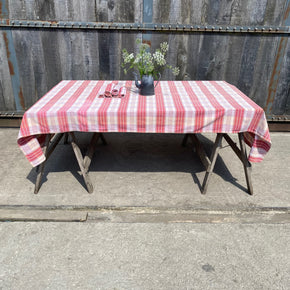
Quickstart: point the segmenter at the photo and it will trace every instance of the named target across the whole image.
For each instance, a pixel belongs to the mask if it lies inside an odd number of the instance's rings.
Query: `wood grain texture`
[[[55,29],[13,28],[12,32],[19,70],[19,79],[22,89],[25,108],[29,107],[38,99],[62,79],[133,79],[132,73],[125,75],[120,66],[122,61],[121,52],[123,48],[136,52],[135,38],[142,37],[141,31],[130,31],[71,29]],[[149,36],[153,50],[163,41],[168,41],[170,48],[167,57],[168,64],[180,67],[180,74],[176,79],[214,80],[225,80],[235,85],[261,106],[265,108],[272,74],[277,58],[277,49],[281,39],[279,35],[196,32],[189,33],[163,32],[151,32]],[[243,0],[154,0],[152,10],[152,23],[159,23],[206,25],[271,26],[282,25],[287,0],[263,0],[259,1]],[[9,18],[22,20],[119,22],[133,23],[143,21],[143,0],[41,0],[7,0]],[[0,77],[0,111],[16,110],[13,92],[8,57],[3,36],[4,28],[0,32]],[[290,48],[289,42],[286,47],[281,70],[277,72],[279,80],[273,105],[273,114],[289,114],[290,108],[289,86],[290,80],[289,64]],[[162,80],[175,78],[168,69],[162,73]],[[285,35],[287,41],[289,35]]]
[[[15,107],[13,91],[10,73],[9,62],[8,55],[9,53],[6,46],[5,39],[7,39],[5,35],[5,32],[0,31],[0,110],[7,111],[11,111],[15,109]]]

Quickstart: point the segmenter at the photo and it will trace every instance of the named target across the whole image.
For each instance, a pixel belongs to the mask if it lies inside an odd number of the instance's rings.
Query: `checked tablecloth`
[[[54,87],[24,114],[21,125],[18,138],[18,144],[30,163],[35,167],[46,159],[41,149],[46,134],[75,131],[90,132],[128,132],[151,133],[201,133],[205,132],[224,133],[236,133],[243,132],[246,143],[251,147],[248,160],[252,162],[261,162],[270,148],[271,142],[267,123],[263,109],[256,104],[234,86],[224,81],[160,81],[156,87],[154,96],[145,96],[139,95],[138,90],[132,81],[114,81],[115,85],[126,87],[125,97],[119,98],[100,98],[100,95],[112,81],[78,81],[64,80]]]

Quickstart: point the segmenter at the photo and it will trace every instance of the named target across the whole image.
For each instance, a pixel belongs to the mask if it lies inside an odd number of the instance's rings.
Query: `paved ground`
[[[208,188],[208,193],[204,196],[200,194],[200,184],[204,175],[204,169],[199,159],[192,151],[191,146],[181,147],[182,135],[172,135],[110,134],[105,136],[109,144],[105,146],[100,143],[94,157],[90,170],[90,174],[94,187],[94,194],[88,194],[84,185],[74,154],[70,145],[59,145],[47,163],[42,186],[38,195],[33,194],[36,173],[17,146],[16,142],[18,129],[0,129],[0,136],[1,163],[0,200],[0,205],[51,206],[84,207],[141,207],[222,209],[268,207],[290,207],[290,134],[272,133],[273,146],[263,162],[253,165],[252,180],[253,178],[254,196],[249,196],[246,191],[246,183],[242,165],[240,161],[228,146],[222,149]],[[204,135],[203,141],[207,149],[211,149],[213,135]],[[89,136],[81,134],[80,139],[84,146],[89,140]]]
[[[290,230],[288,225],[240,224],[161,224],[133,223],[123,224],[101,223],[3,223],[1,227],[0,255],[1,259],[0,278],[0,288],[5,289],[232,289],[289,289],[290,282],[289,275],[290,268],[289,263],[289,240]]]
[[[32,194],[36,175],[16,144],[18,129],[0,129],[0,175],[0,282],[0,289],[289,289],[290,281],[290,177],[290,134],[271,133],[273,147],[262,163],[253,165],[254,196],[249,196],[244,188],[246,184],[241,163],[227,146],[222,150],[209,186],[207,196],[200,195],[200,184],[204,174],[202,165],[190,147],[180,147],[182,135],[157,135],[113,134],[107,135],[108,146],[99,145],[94,157],[90,173],[95,190],[92,194],[87,194],[70,145],[59,145],[47,164],[43,184],[38,195]],[[210,133],[202,138],[209,151],[213,137]],[[88,141],[88,135],[79,134],[83,147]]]

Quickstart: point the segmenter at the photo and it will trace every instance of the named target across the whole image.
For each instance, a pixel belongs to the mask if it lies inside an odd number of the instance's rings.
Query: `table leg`
[[[206,173],[203,181],[202,188],[202,194],[206,194],[210,176],[211,175],[214,168],[219,151],[221,147],[223,135],[222,133],[218,133],[214,144],[210,159],[210,163],[206,170]]]
[[[239,133],[239,139],[242,156],[242,160],[244,168],[246,179],[248,191],[250,195],[253,195],[253,189],[251,177],[251,164],[248,160],[247,157],[247,153],[244,138],[243,133]]]
[[[94,133],[94,134],[91,140],[89,147],[85,156],[84,158],[79,147],[77,144],[75,136],[73,132],[69,132],[72,140],[71,144],[72,146],[83,177],[89,193],[93,193],[93,187],[92,183],[90,179],[88,170],[91,162],[92,157],[96,147],[97,142],[100,137],[100,133]]]
[[[189,135],[190,134],[185,134],[185,135],[182,142],[182,146],[185,147],[186,146]]]
[[[46,160],[43,162],[36,168],[37,172],[37,176],[35,185],[34,194],[37,194],[40,188],[41,184],[41,180],[43,175],[44,169],[45,164]],[[52,136],[51,134],[47,134],[46,136],[45,143],[43,148],[43,152],[46,158],[47,155],[49,143]]]
[[[99,137],[101,138],[101,139],[103,143],[103,145],[107,145],[106,139],[105,138],[103,134],[101,132]]]
[[[37,176],[36,180],[34,193],[37,194],[40,188],[41,184],[41,180],[43,175],[45,164],[48,159],[54,150],[61,139],[63,137],[64,133],[60,133],[55,135],[50,145],[49,144],[50,141],[54,134],[47,134],[46,137],[45,143],[43,148],[43,152],[46,158],[46,160],[42,163],[36,167]]]
[[[232,140],[228,134],[224,134],[224,137],[227,142],[228,143],[239,158],[243,164],[245,174],[246,178],[247,186],[249,194],[252,195],[253,193],[253,188],[251,178],[251,163],[248,161],[247,156],[246,146],[245,145],[243,133],[238,133],[239,140],[240,144],[240,148],[238,148],[238,147],[234,141]]]
[[[69,140],[69,133],[67,132],[63,134],[65,134],[64,137],[65,135],[64,140],[64,144],[68,144],[69,142],[68,138]]]
[[[247,158],[247,153],[243,133],[238,133],[239,140],[240,144],[240,149],[227,133],[218,133],[215,141],[210,159],[207,156],[204,150],[202,145],[197,138],[196,134],[188,134],[184,137],[182,145],[185,145],[188,137],[191,137],[193,143],[196,149],[198,155],[206,169],[206,173],[203,181],[202,188],[202,194],[206,194],[209,180],[211,174],[214,168],[218,154],[220,147],[221,149],[221,144],[222,138],[224,138],[239,158],[243,164],[247,184],[247,188],[250,195],[254,194],[253,193],[253,189],[251,177],[251,164]]]

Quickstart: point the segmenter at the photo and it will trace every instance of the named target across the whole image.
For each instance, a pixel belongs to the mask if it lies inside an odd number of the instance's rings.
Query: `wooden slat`
[[[247,159],[247,153],[245,144],[244,140],[243,133],[239,133],[239,138],[242,155],[242,157],[244,169],[245,174],[246,178],[247,185],[248,191],[250,195],[253,195],[253,189],[251,177],[251,165],[249,161]]]
[[[93,186],[89,176],[88,170],[85,166],[83,157],[80,149],[78,145],[77,144],[75,136],[73,132],[70,132],[71,140],[72,138],[71,144],[76,157],[78,163],[82,173],[83,178],[87,187],[88,192],[91,193],[93,192]]]
[[[16,109],[13,96],[13,91],[11,78],[9,66],[9,62],[8,57],[9,51],[7,51],[7,37],[4,30],[0,30],[0,58],[1,62],[0,69],[0,110],[7,111],[14,110]]]
[[[209,181],[209,179],[213,171],[216,161],[221,145],[223,134],[222,133],[218,133],[216,137],[214,145],[212,151],[210,159],[210,164],[207,168],[205,176],[203,181],[202,188],[202,194],[206,194]]]
[[[40,188],[41,184],[41,180],[44,172],[44,168],[46,161],[45,159],[45,161],[41,163],[37,169],[38,172],[35,185],[34,193],[37,194]],[[42,149],[45,156],[47,156],[48,148],[50,140],[52,136],[52,134],[47,134],[46,136],[45,143],[43,149]]]

